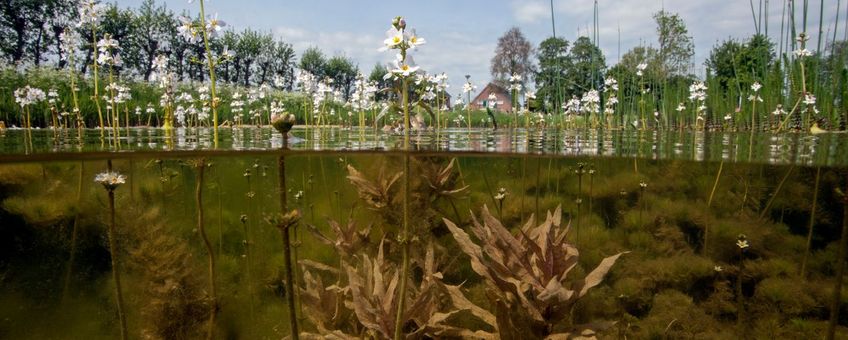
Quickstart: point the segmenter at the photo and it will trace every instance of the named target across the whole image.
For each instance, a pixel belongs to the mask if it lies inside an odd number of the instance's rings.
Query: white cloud
[[[542,2],[534,1],[514,1],[512,4],[513,14],[518,21],[522,23],[529,23],[550,17],[549,6]]]

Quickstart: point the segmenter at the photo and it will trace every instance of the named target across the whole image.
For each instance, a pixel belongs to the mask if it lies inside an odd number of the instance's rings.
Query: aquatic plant
[[[76,25],[79,28],[88,25],[91,33],[91,46],[97,46],[97,33],[101,19],[106,7],[98,1],[94,0],[82,0],[78,9],[80,17]],[[98,63],[98,48],[92,48],[92,53],[91,58],[96,61],[92,63],[93,93],[92,99],[95,103],[98,115],[99,123],[99,127],[101,131],[101,138],[104,134],[104,123],[103,119],[99,93],[99,86]]]
[[[114,190],[126,182],[126,177],[116,172],[111,171],[111,160],[109,166],[110,170],[96,175],[94,181],[102,185],[106,189],[108,196],[110,220],[108,226],[108,236],[113,280],[115,284],[115,291],[114,291],[119,322],[121,339],[126,340],[127,336],[126,316],[124,310],[124,303],[120,277],[119,270],[119,263],[117,247],[116,225],[115,216],[115,203]]]
[[[205,0],[199,0],[200,18],[198,25],[188,18],[180,17],[181,23],[178,29],[181,35],[189,42],[197,42],[202,40],[205,52],[205,57],[210,79],[210,106],[212,111],[213,119],[214,142],[217,146],[218,138],[218,107],[220,103],[220,99],[217,95],[216,86],[216,76],[215,67],[231,58],[235,55],[225,47],[224,52],[220,55],[215,55],[210,47],[210,40],[216,36],[227,25],[224,21],[217,18],[217,14],[213,17],[207,18],[204,4]],[[190,4],[194,0],[189,0]]]
[[[218,306],[215,259],[214,250],[206,232],[204,220],[204,212],[203,207],[202,192],[204,181],[205,168],[209,165],[205,159],[201,158],[190,162],[197,172],[195,195],[197,225],[197,229],[207,253],[209,290],[210,310],[207,327],[207,339],[213,339],[214,337],[216,315],[218,311]]]
[[[268,218],[269,223],[279,229],[281,233],[283,242],[284,268],[285,272],[284,274],[286,298],[291,335],[292,339],[298,339],[300,334],[298,330],[297,314],[295,300],[295,283],[293,273],[294,269],[292,265],[291,252],[290,229],[300,221],[301,216],[298,210],[293,210],[288,212],[275,214]]]
[[[569,315],[576,302],[587,294],[590,289],[600,284],[605,276],[623,252],[603,259],[599,265],[582,279],[574,281],[566,276],[577,266],[579,251],[565,241],[569,227],[561,228],[561,207],[546,215],[545,221],[536,226],[533,215],[515,236],[490,214],[488,208],[483,206],[479,220],[474,217],[470,229],[479,242],[474,242],[467,233],[448,220],[444,220],[461,250],[470,257],[473,271],[481,276],[490,292],[489,300],[494,310],[488,311],[470,302],[461,292],[458,286],[447,286],[453,304],[456,308],[469,310],[472,314],[493,328],[501,338],[521,338],[529,336],[544,338],[590,337],[613,323],[596,323],[580,325],[570,324]],[[477,331],[487,337],[495,337],[495,334]]]
[[[196,339],[202,336],[204,323],[208,322],[210,306],[214,306],[201,282],[202,273],[198,272],[195,260],[186,242],[174,234],[173,228],[164,222],[166,215],[157,207],[131,208],[126,212],[133,224],[129,228],[128,237],[133,240],[128,250],[130,255],[128,263],[140,276],[139,281],[143,283],[140,329],[141,336],[146,339]]]

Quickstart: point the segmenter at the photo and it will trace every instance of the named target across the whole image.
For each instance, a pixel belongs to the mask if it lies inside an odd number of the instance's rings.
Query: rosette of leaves
[[[343,288],[335,285],[324,288],[322,281],[316,276],[304,274],[304,281],[307,286],[302,296],[304,305],[320,334],[301,333],[302,337],[310,339],[359,339],[363,338],[386,339],[393,338],[398,296],[402,293],[407,294],[408,303],[403,313],[405,339],[415,339],[438,338],[448,336],[458,337],[471,334],[463,329],[449,326],[444,323],[461,310],[445,312],[441,311],[446,307],[445,291],[440,281],[442,274],[437,271],[433,244],[428,245],[424,258],[419,263],[423,274],[417,287],[413,286],[405,292],[399,292],[400,272],[396,265],[386,260],[382,241],[375,259],[364,254],[358,255],[358,266],[344,265],[349,285]],[[358,325],[345,324],[345,321],[352,312]],[[336,299],[344,297],[343,305],[339,305]]]
[[[552,215],[549,211],[544,222],[535,227],[532,216],[515,236],[498,221],[484,205],[480,219],[472,217],[471,231],[478,241],[473,241],[470,235],[448,220],[444,220],[463,252],[471,258],[472,269],[484,279],[493,311],[489,311],[475,305],[463,295],[458,286],[446,285],[455,308],[466,310],[495,329],[496,333],[476,332],[481,338],[519,339],[534,338],[542,339],[593,338],[597,332],[614,324],[609,322],[575,325],[570,322],[569,315],[576,302],[587,294],[589,290],[602,282],[605,275],[623,253],[607,257],[583,279],[572,280],[567,276],[578,263],[579,253],[576,248],[565,242],[569,227],[561,228],[561,206]]]
[[[347,169],[349,173],[347,177],[357,190],[359,196],[367,205],[371,209],[378,212],[384,216],[391,215],[393,208],[398,204],[394,186],[404,173],[398,172],[391,175],[387,175],[384,167],[381,168],[374,182],[370,180],[352,166],[348,165]]]
[[[320,242],[334,247],[337,252],[344,257],[352,257],[369,244],[369,236],[371,231],[372,225],[368,225],[365,229],[361,229],[357,226],[353,216],[350,216],[346,224],[328,218],[327,222],[335,236],[334,238],[330,238],[322,234],[315,225],[306,224],[311,234]]]
[[[434,198],[446,197],[450,199],[461,198],[466,192],[469,186],[460,187],[456,184],[458,176],[453,170],[456,162],[456,158],[453,158],[446,166],[437,166],[432,169],[426,169],[422,172],[422,176],[425,180],[429,188],[433,193]],[[432,163],[422,162],[423,168]]]

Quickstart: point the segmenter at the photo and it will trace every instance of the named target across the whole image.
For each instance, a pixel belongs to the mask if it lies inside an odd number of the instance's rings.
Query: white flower
[[[816,103],[816,97],[812,94],[806,94],[803,103],[806,105],[815,105]]]
[[[813,55],[811,51],[805,48],[803,48],[794,51],[795,56],[799,58],[809,57]]]
[[[416,47],[421,45],[426,44],[426,39],[422,38],[417,35],[415,30],[413,29],[409,35],[408,40],[409,45],[411,49],[415,49]]]
[[[525,92],[525,97],[530,100],[535,99],[536,99],[536,95],[535,91],[533,91],[529,90]]]
[[[739,240],[737,240],[736,244],[739,248],[743,250],[747,248],[749,248],[749,244],[747,240],[741,239]]]
[[[514,83],[521,82],[522,78],[519,74],[518,74],[513,73],[510,77],[509,80],[510,83]]]
[[[94,181],[103,185],[107,190],[112,191],[120,185],[125,183],[126,177],[117,172],[111,171],[101,173],[97,174]]]
[[[604,80],[604,87],[609,91],[617,91],[618,89],[618,83],[616,79],[611,77],[609,77]]]
[[[684,103],[679,103],[679,104],[676,109],[677,112],[681,112],[685,110],[686,108]]]
[[[637,65],[637,70],[636,75],[640,77],[643,76],[644,72],[648,65],[644,62]]]
[[[218,19],[218,15],[216,12],[214,15],[206,20],[206,28],[208,33],[210,37],[215,37],[219,31],[223,29],[227,24],[223,21]]]
[[[379,50],[384,51],[390,49],[395,49],[399,47],[404,41],[404,32],[393,27],[386,32],[386,37],[387,37],[384,41],[384,46]]]
[[[759,95],[755,95],[753,94],[748,97],[748,100],[752,102],[756,101],[759,102],[763,102],[763,100]]]
[[[762,85],[758,82],[754,82],[751,86],[751,90],[755,92],[758,92],[762,87]]]
[[[189,18],[181,15],[178,19],[180,20],[180,26],[178,26],[178,34],[181,36],[187,41],[191,43],[195,43],[199,41],[199,36],[193,26],[193,21]]]
[[[714,266],[714,271],[718,272],[722,272],[723,271],[723,267],[718,265]]]
[[[477,88],[478,87],[473,85],[469,82],[468,82],[463,85],[463,93],[469,93],[473,91],[476,91]]]

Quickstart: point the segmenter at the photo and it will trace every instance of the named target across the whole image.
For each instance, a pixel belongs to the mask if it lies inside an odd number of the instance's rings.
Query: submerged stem
[[[841,236],[839,243],[837,262],[836,266],[837,270],[833,291],[833,297],[831,303],[829,322],[826,339],[831,340],[835,338],[835,332],[839,316],[839,309],[841,305],[841,293],[844,273],[845,271],[845,261],[846,251],[848,247],[848,196],[843,196],[842,198],[844,207],[843,218],[843,222]]]
[[[410,195],[409,188],[409,154],[404,154],[404,181],[403,204],[403,221],[401,237],[402,260],[402,264],[400,282],[398,293],[398,305],[396,313],[394,336],[394,340],[399,340],[403,338],[404,313],[406,301],[406,292],[408,280],[409,268],[409,250],[411,238],[409,234],[409,199]]]
[[[198,171],[198,175],[195,194],[197,215],[197,228],[207,251],[209,280],[211,307],[208,324],[207,335],[207,339],[214,339],[215,320],[217,309],[216,282],[215,278],[216,274],[215,269],[214,251],[206,233],[204,223],[204,215],[202,203],[202,189],[204,178],[205,160],[201,159],[197,165]]]
[[[127,340],[127,333],[126,318],[123,308],[124,304],[121,284],[119,272],[116,233],[115,228],[115,204],[114,191],[110,189],[108,192],[108,198],[110,213],[110,223],[108,229],[108,234],[112,272],[113,281],[115,282],[115,290],[116,304],[120,326],[121,340]]]
[[[808,231],[805,250],[802,261],[800,271],[800,276],[805,279],[806,276],[806,269],[807,263],[811,248],[812,239],[816,216],[817,203],[820,180],[821,167],[817,167],[816,174],[813,199],[808,227]]]
[[[285,271],[284,276],[286,283],[285,287],[287,308],[288,308],[291,337],[294,340],[298,340],[299,336],[294,288],[292,257],[290,234],[288,226],[281,227],[281,232],[283,244],[284,266]],[[281,213],[287,213],[287,199],[285,161],[285,155],[280,155],[278,159],[278,170],[279,190]],[[283,133],[283,148],[287,148],[287,137]]]

